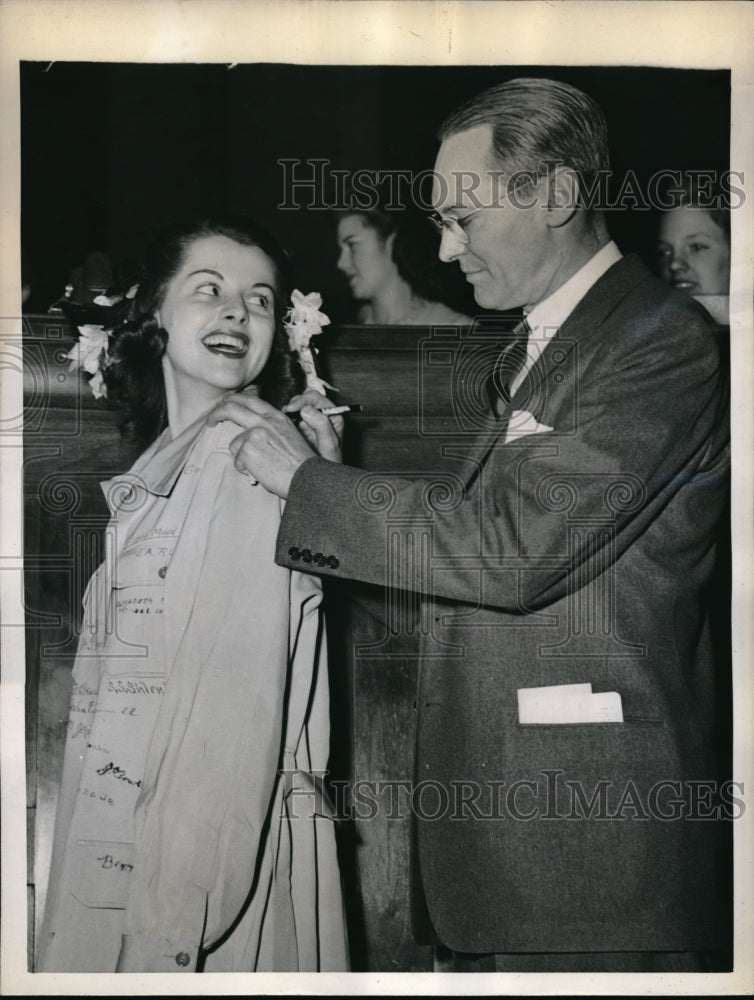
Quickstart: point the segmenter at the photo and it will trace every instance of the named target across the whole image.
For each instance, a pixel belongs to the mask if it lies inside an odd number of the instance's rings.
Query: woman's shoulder
[[[450,307],[440,302],[426,302],[424,307],[416,315],[415,323],[419,324],[436,325],[440,324],[457,325],[471,325],[474,318],[454,310]]]
[[[197,439],[197,444],[201,444],[212,450],[228,452],[230,443],[242,430],[241,426],[230,420],[223,420],[213,424],[205,423]]]
[[[224,420],[214,424],[205,424],[198,436],[193,449],[188,457],[184,471],[196,471],[216,479],[218,493],[236,493],[239,489],[246,497],[249,485],[258,485],[246,472],[239,471],[235,465],[235,457],[230,448],[231,442],[245,430],[241,425],[229,420]],[[255,499],[259,499],[259,494],[263,494],[275,505],[279,504],[279,499],[260,487],[255,493]]]

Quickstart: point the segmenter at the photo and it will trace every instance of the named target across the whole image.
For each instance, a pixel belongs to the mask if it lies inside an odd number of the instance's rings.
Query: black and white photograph
[[[2,603],[2,991],[8,995],[271,994],[752,994],[752,642],[754,301],[751,6],[739,3],[312,0],[238,3],[233,0],[11,0],[0,6],[3,106],[0,415]]]

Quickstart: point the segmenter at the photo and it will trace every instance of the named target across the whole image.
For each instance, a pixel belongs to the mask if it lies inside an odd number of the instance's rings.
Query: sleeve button
[[[293,560],[297,560],[301,558],[301,553],[298,547],[292,546],[294,547],[289,548],[288,553],[289,557]]]
[[[175,957],[176,964],[182,967],[188,966],[190,962],[190,956],[185,952],[179,952]]]
[[[319,566],[324,566],[326,563],[326,559],[322,552],[318,552],[314,554],[313,560],[315,564]]]
[[[326,561],[328,566],[333,569],[337,569],[339,566],[339,562],[338,558],[333,555],[328,556]]]
[[[167,566],[163,566],[159,568],[158,572],[158,576],[162,579],[164,579],[166,575],[167,570]]]
[[[312,552],[308,548],[301,551],[301,559],[306,563],[311,563],[313,558]]]

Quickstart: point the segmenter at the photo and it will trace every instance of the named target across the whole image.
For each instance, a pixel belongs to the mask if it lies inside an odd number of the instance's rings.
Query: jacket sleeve
[[[715,346],[707,325],[694,310],[674,309],[659,320],[637,320],[614,336],[606,327],[596,347],[579,358],[574,422],[566,428],[562,409],[550,401],[544,420],[554,433],[530,435],[508,444],[496,443],[484,460],[479,476],[468,489],[433,480],[373,474],[312,458],[299,469],[292,483],[278,538],[276,557],[283,565],[390,586],[406,587],[439,597],[482,604],[515,613],[548,606],[605,570],[685,492],[683,508],[698,524],[680,524],[674,509],[664,516],[668,531],[676,533],[670,547],[683,544],[683,534],[712,525],[727,468],[726,400]],[[579,523],[591,530],[573,530]]]

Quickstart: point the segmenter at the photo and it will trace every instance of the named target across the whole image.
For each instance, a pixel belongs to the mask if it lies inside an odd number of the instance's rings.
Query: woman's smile
[[[245,332],[233,332],[215,331],[202,338],[202,343],[211,353],[233,358],[242,358],[247,355],[250,344],[250,338]]]

